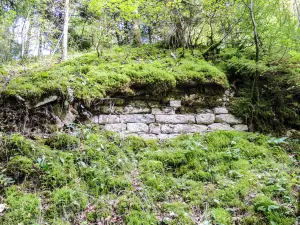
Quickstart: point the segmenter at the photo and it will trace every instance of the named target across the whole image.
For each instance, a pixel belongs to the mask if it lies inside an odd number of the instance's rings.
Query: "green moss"
[[[176,84],[175,78],[168,71],[155,67],[150,64],[151,65],[147,64],[140,63],[142,64],[129,64],[122,68],[121,73],[123,73],[127,75],[132,81],[132,85],[137,87],[138,88],[146,88],[150,91],[166,92],[166,91],[174,88]]]
[[[223,87],[228,87],[227,79],[225,75],[225,74],[215,67],[211,65],[203,60],[194,60],[190,61],[186,60],[183,60],[178,67],[175,67],[175,76],[178,83],[178,85],[187,86],[196,86],[200,84],[210,84],[223,85]]]
[[[87,220],[88,222],[95,223],[98,221],[109,218],[111,214],[111,208],[109,196],[102,196],[99,198],[97,198],[94,203],[89,205],[91,206],[88,206],[87,215],[86,213]]]
[[[216,223],[216,224],[223,225],[228,225],[232,224],[232,218],[229,212],[226,210],[222,208],[216,208],[211,211],[211,214],[213,218]]]
[[[76,178],[77,178],[77,173],[74,161],[74,158],[72,153],[62,152],[54,152],[54,154],[49,154],[49,156],[45,158],[36,165],[40,167],[42,167],[41,168],[43,172],[41,178],[40,177],[42,186],[50,188],[55,188],[70,184],[70,183],[74,183]]]
[[[14,135],[1,137],[1,140],[4,145],[0,150],[1,158],[2,160],[17,155],[21,155],[25,156],[34,157],[37,153],[38,151],[35,146],[33,142],[29,140],[18,134],[12,134]]]
[[[155,216],[148,212],[133,210],[126,216],[126,224],[131,225],[153,225],[158,223],[157,218],[156,220]]]
[[[141,211],[145,206],[139,197],[130,193],[131,194],[120,196],[122,197],[118,198],[118,205],[116,209],[117,213],[121,215],[125,215],[130,213],[133,210]]]
[[[3,216],[0,217],[0,222],[5,225],[18,224],[24,223],[25,224],[38,224],[39,220],[40,210],[40,206],[41,204],[40,199],[36,194],[26,193],[25,193],[20,190],[15,186],[12,186],[6,190],[5,195],[6,195],[5,202],[6,203],[8,208],[5,212]]]
[[[78,148],[80,142],[79,139],[71,135],[57,133],[52,136],[44,143],[52,148],[60,150],[71,150],[77,148]]]
[[[116,220],[120,223],[133,224],[194,224],[199,215],[206,210],[205,220],[213,224],[294,224],[297,213],[298,196],[297,189],[299,182],[299,169],[297,165],[297,154],[299,142],[273,138],[258,134],[232,131],[222,131],[205,134],[185,135],[164,142],[143,140],[135,137],[122,139],[116,134],[109,132],[100,132],[96,128],[80,127],[81,146],[79,151],[65,148],[63,151],[43,145],[44,140],[30,141],[19,135],[4,136],[0,145],[12,153],[10,157],[1,159],[0,167],[5,175],[0,174],[0,184],[4,189],[3,201],[8,206],[0,219],[0,224],[17,224],[24,220],[30,224],[37,223],[36,218],[50,224],[76,224],[79,220],[83,223],[97,223],[105,221],[109,223]],[[11,183],[4,184],[7,178],[6,173],[21,174],[27,179],[18,179],[17,186],[9,187]],[[19,214],[15,208],[22,208]],[[20,202],[28,202],[28,207]]]
[[[188,205],[184,203],[180,202],[173,202],[171,203],[167,203],[163,204],[162,209],[163,212],[167,218],[168,219],[165,219],[164,223],[169,224],[194,224],[190,214]]]
[[[88,197],[81,189],[77,189],[80,187],[64,186],[66,187],[59,188],[54,190],[51,197],[51,205],[49,211],[50,217],[55,217],[57,216],[62,217],[69,218],[69,221],[72,221],[72,217],[73,219],[76,213],[77,214],[83,211],[86,207],[88,203]]]
[[[18,180],[29,176],[33,174],[35,170],[34,167],[34,162],[29,158],[21,156],[15,156],[8,162],[7,167],[7,173],[11,176]]]
[[[151,94],[155,92],[163,94],[168,91],[173,90],[176,86],[180,87],[192,84],[199,87],[208,84],[214,84],[219,87],[228,87],[228,82],[225,74],[215,67],[204,61],[195,59],[187,54],[187,58],[177,61],[172,58],[170,50],[147,47],[132,49],[126,47],[120,48],[107,49],[102,57],[98,58],[96,53],[89,53],[80,55],[70,60],[45,69],[41,69],[37,66],[28,73],[20,69],[18,74],[12,78],[4,94],[7,95],[18,95],[34,103],[51,94],[63,95],[68,96],[67,86],[74,90],[74,97],[89,104],[94,100],[119,93],[131,95],[137,90],[142,90]]]

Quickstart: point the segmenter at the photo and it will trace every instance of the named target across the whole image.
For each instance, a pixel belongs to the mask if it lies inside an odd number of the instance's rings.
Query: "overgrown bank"
[[[159,48],[154,45],[146,45],[140,48],[134,48],[126,46],[108,49],[98,58],[95,52],[82,54],[62,63],[53,64],[53,61],[34,62],[22,64],[21,62],[3,66],[1,70],[2,77],[1,84],[3,89],[0,101],[2,106],[1,117],[10,119],[19,118],[26,118],[26,115],[43,115],[42,120],[58,109],[65,112],[70,104],[79,106],[78,111],[87,111],[102,99],[112,98],[120,96],[127,98],[138,98],[142,96],[150,99],[165,101],[167,96],[175,92],[179,95],[186,93],[199,93],[204,95],[202,104],[214,105],[217,98],[229,87],[235,92],[235,96],[231,99],[229,107],[232,113],[241,118],[254,130],[279,135],[284,135],[288,129],[299,129],[300,123],[300,105],[299,56],[295,53],[281,59],[278,57],[262,59],[257,65],[253,60],[253,51],[242,51],[235,48],[223,48],[220,53],[213,56],[213,63],[204,60],[200,50],[187,50],[183,58],[180,49],[174,50]],[[35,109],[38,104],[49,99],[58,103],[52,110]],[[257,72],[259,76],[258,83],[253,87],[253,77]],[[15,116],[13,112],[19,112]],[[19,128],[24,126],[17,124]],[[27,122],[18,121],[23,124]],[[9,110],[5,111],[8,106]]]
[[[299,215],[299,140],[278,139],[256,134],[231,131],[216,132],[205,135],[182,136],[165,142],[147,141],[132,137],[123,140],[113,133],[101,133],[96,129],[82,127],[75,136],[61,133],[46,139],[36,137],[35,140],[29,140],[17,134],[1,137],[1,145],[0,152],[2,172],[1,177],[2,197],[1,202],[5,204],[5,208],[0,217],[1,224],[16,224],[22,222],[26,224],[93,224],[98,223],[125,224],[194,224],[198,223],[225,224],[295,224]]]

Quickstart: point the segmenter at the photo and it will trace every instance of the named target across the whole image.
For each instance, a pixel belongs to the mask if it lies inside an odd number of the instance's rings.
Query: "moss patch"
[[[299,182],[299,169],[297,165],[299,146],[298,140],[279,139],[257,134],[232,131],[213,132],[205,135],[184,135],[164,142],[148,141],[134,137],[123,139],[111,132],[103,133],[95,129],[80,127],[81,148],[66,148],[64,144],[63,151],[43,144],[46,140],[31,141],[19,135],[4,136],[0,137],[1,147],[11,153],[9,157],[4,157],[1,161],[2,173],[0,183],[9,178],[13,179],[17,185],[5,184],[2,196],[6,209],[0,219],[1,224],[17,224],[22,222],[30,224],[40,223],[40,221],[51,224],[93,224],[102,222],[123,224],[196,224],[200,219],[211,224],[292,224],[296,223]],[[78,141],[77,137],[66,135],[68,141],[70,136]]]
[[[106,50],[103,56],[98,58],[96,53],[90,53],[77,56],[63,63],[57,64],[46,68],[30,67],[30,73],[24,71],[15,64],[14,70],[17,75],[12,78],[4,94],[8,96],[13,95],[17,95],[22,97],[28,101],[36,102],[44,97],[53,94],[63,94],[68,97],[67,87],[71,88],[74,92],[74,98],[88,102],[100,98],[118,93],[131,94],[138,90],[142,90],[151,93],[154,91],[161,93],[172,90],[176,87],[189,86],[203,86],[212,84],[224,88],[228,87],[228,82],[224,73],[215,67],[204,61],[187,53],[184,59],[179,58],[175,59],[171,56],[171,51],[150,46],[145,46],[142,48],[131,48],[126,46]],[[12,66],[7,66],[7,70],[12,70]]]

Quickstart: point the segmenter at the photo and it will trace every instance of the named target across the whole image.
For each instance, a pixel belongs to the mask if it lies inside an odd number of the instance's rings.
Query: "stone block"
[[[178,114],[176,115],[155,115],[156,121],[156,122],[160,123],[169,124],[191,124],[195,123],[195,116],[193,115],[188,115],[190,114],[182,115],[184,114],[178,115]]]
[[[214,131],[225,130],[233,130],[233,129],[229,124],[223,123],[216,123],[212,124],[208,126],[208,130]]]
[[[100,106],[99,108],[99,112],[105,114],[123,114],[124,112],[124,108],[120,106]]]
[[[116,115],[100,115],[92,118],[93,121],[99,124],[113,124],[120,123],[120,116]]]
[[[128,104],[128,105],[124,107],[124,114],[135,114],[150,113],[151,111],[151,110],[149,106],[146,102],[142,101],[133,101]]]
[[[214,123],[215,119],[215,115],[212,113],[204,113],[196,115],[196,123],[199,124],[204,124],[208,125]]]
[[[200,133],[207,131],[208,127],[203,125],[191,124],[163,124],[161,127],[161,132],[167,134],[186,134],[199,132]]]
[[[170,103],[169,103],[171,107],[177,107],[175,108],[181,107],[181,100],[170,100]]]
[[[130,115],[120,115],[120,119],[121,123],[144,123],[148,124],[156,122],[155,121],[155,116],[151,114],[134,114]]]
[[[147,124],[143,123],[128,123],[127,126],[127,131],[131,133],[136,133],[143,132],[145,133],[149,131],[149,128]]]
[[[247,125],[239,124],[240,125],[235,125],[232,127],[236,130],[241,131],[248,131],[249,129]]]
[[[161,124],[153,123],[149,125],[149,132],[153,134],[160,134],[161,132]]]
[[[120,123],[116,124],[106,124],[104,127],[105,130],[109,131],[118,132],[122,132],[126,131],[126,126],[127,128],[126,124],[123,124]]]
[[[217,114],[228,114],[228,111],[226,107],[218,107],[214,109],[214,113]]]
[[[202,114],[208,113],[212,113],[213,114],[214,113],[213,110],[209,109],[204,109],[198,108],[196,109],[197,113]]]
[[[231,125],[241,124],[243,122],[240,119],[231,114],[219,114],[221,115],[216,115],[216,117],[215,122],[218,123],[227,123]]]
[[[165,108],[160,109],[162,108],[152,108],[152,112],[150,112],[154,115],[174,115],[175,113],[175,108],[173,107],[163,107]]]

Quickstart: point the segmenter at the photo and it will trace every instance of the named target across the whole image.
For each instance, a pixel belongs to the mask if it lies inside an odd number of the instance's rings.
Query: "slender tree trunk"
[[[139,25],[139,23],[137,19],[136,18],[133,22],[132,33],[133,35],[133,39],[132,44],[135,46],[140,46],[142,45],[141,36]]]
[[[251,17],[251,19],[253,27],[253,32],[255,45],[256,51],[255,60],[256,64],[258,63],[259,59],[259,41],[258,36],[257,25],[255,19],[253,8],[253,0],[251,0],[250,3],[249,9]],[[259,73],[257,67],[256,68],[255,75],[254,77],[252,91],[252,98],[254,103],[257,103],[259,100],[259,86],[258,88]]]
[[[256,50],[256,54],[255,61],[258,62],[259,60],[259,45],[258,34],[257,27],[254,14],[253,7],[253,0],[251,0],[250,5],[250,9],[249,7],[252,23],[253,27],[254,39]]]
[[[294,0],[295,2],[295,6],[297,11],[298,23],[299,28],[300,26],[300,8],[298,7],[300,7],[298,3],[298,0]]]
[[[39,29],[38,40],[38,57],[42,56],[43,54],[43,39],[42,32],[42,28],[41,25]]]
[[[30,57],[30,47],[32,36],[32,30],[33,26],[32,28],[30,21],[31,22],[29,19],[28,32],[25,44],[25,53],[26,57]]]
[[[132,31],[133,39],[132,44],[135,46],[141,46],[142,44],[141,36],[141,32],[139,26],[139,22],[138,18],[136,18],[133,20],[133,24]],[[137,16],[138,12],[138,11],[136,11],[135,13]]]
[[[128,21],[125,21],[124,24],[124,31],[125,29],[124,34],[124,40],[122,44],[129,44],[130,42],[130,36],[129,38],[130,34],[129,36],[130,33]]]
[[[149,43],[152,44],[152,32],[153,34],[152,27],[150,26],[148,26],[148,33]]]
[[[253,37],[255,45],[256,51],[255,57],[256,67],[255,73],[253,77],[252,90],[252,99],[253,109],[252,114],[255,113],[255,108],[259,102],[260,97],[258,96],[260,95],[259,88],[259,77],[260,75],[258,70],[257,65],[259,61],[259,41],[257,27],[256,21],[255,19],[253,6],[254,4],[254,0],[250,0],[250,4],[249,5],[245,3],[245,0],[242,0],[245,5],[249,10],[250,15],[253,27]],[[253,127],[253,115],[250,122],[251,123],[251,127]]]
[[[64,19],[63,34],[62,51],[62,60],[66,60],[66,59],[68,55],[68,35],[69,19],[69,0],[65,0],[65,15]]]
[[[21,58],[24,58],[26,46],[26,43],[28,31],[26,28],[26,24],[28,20],[30,13],[29,11],[28,14],[26,18],[24,20],[23,27],[22,25],[21,38]]]

